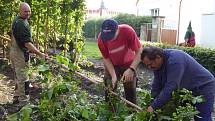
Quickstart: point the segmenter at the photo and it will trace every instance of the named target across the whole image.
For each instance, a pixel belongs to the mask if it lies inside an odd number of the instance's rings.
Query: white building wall
[[[202,23],[203,27],[202,25],[201,39],[200,43],[203,47],[214,48],[215,48],[215,34],[214,36],[215,28],[215,14],[206,14],[202,16]]]
[[[186,32],[189,22],[190,21],[191,21],[193,30],[194,31],[196,36],[196,40],[197,44],[200,44],[201,34],[201,29],[202,21],[201,23],[202,14],[206,13],[210,13],[215,10],[214,5],[215,4],[214,2],[215,0],[203,0],[205,1],[199,0],[182,0],[181,7],[180,21],[179,32],[179,43],[184,42],[184,36]],[[164,27],[168,29],[173,29],[177,30],[178,29],[179,11],[179,4],[181,0],[142,0],[139,7],[139,10],[140,16],[142,11],[142,15],[150,15],[150,9],[159,8],[160,8],[160,16],[164,16],[165,17],[164,22]]]

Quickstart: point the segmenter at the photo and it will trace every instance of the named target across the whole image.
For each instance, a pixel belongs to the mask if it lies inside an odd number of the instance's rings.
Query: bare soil
[[[0,121],[5,121],[7,116],[14,113],[18,112],[24,105],[18,104],[14,104],[12,103],[13,95],[15,87],[14,77],[13,75],[13,71],[8,61],[4,60],[0,60],[0,95]],[[30,103],[36,105],[40,98],[41,88],[35,86],[30,89]],[[38,118],[40,117],[34,117],[35,121],[38,121]],[[33,113],[35,113],[34,110]]]
[[[12,102],[15,85],[13,74],[13,71],[8,61],[4,60],[0,60],[0,121],[2,121],[6,120],[6,117],[11,114],[16,113],[23,107],[23,105],[17,104],[13,104]],[[84,67],[83,73],[91,78],[100,82],[102,82],[104,66],[101,60],[88,59],[93,63],[93,66],[85,68]],[[42,89],[38,86],[36,87],[32,87],[30,91],[30,103],[34,105],[37,105],[41,97],[40,96]],[[94,85],[86,80],[83,80],[82,85],[81,83],[82,88],[86,89],[91,95],[98,95],[103,94],[96,89],[96,88],[100,88]],[[138,72],[139,81],[140,79],[139,83],[146,83],[144,84],[147,89],[149,86],[149,84],[142,80],[151,80],[151,73],[147,71],[143,71],[139,73]],[[33,109],[34,117],[32,118],[34,121],[38,121],[40,120],[39,117],[37,110],[38,109]],[[143,75],[147,75],[148,76],[143,76]]]
[[[12,104],[12,100],[15,86],[15,83],[13,79],[13,72],[10,66],[7,61],[3,60],[0,60],[0,121],[5,121],[7,116],[14,113],[18,112],[23,106],[23,105],[16,104]],[[102,79],[104,75],[104,66],[102,61],[100,60],[89,59],[93,64],[92,66],[84,68],[83,73],[91,78],[100,82],[102,82]],[[150,84],[153,78],[153,73],[145,68],[144,66],[140,64],[137,70],[138,74],[138,87],[141,88],[148,89],[148,91],[151,87]],[[41,97],[40,95],[42,91],[42,90],[39,85],[34,87],[30,89],[30,103],[34,105],[37,105]],[[83,79],[83,81],[81,85],[82,88],[87,90],[88,91],[90,95],[99,95],[103,94],[96,89],[100,87],[98,87],[94,85],[86,80]],[[38,112],[38,109],[34,108],[36,109],[33,109],[32,120],[35,121],[39,121],[41,120]]]

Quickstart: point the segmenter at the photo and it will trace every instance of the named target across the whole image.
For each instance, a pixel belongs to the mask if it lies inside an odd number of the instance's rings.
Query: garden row
[[[37,77],[34,77],[34,81],[42,85],[42,97],[39,102],[35,105],[30,104],[25,106],[18,112],[11,115],[6,118],[12,121],[20,120],[29,121],[33,120],[33,113],[37,111],[37,120],[48,121],[114,121],[148,121],[167,120],[180,121],[178,120],[189,121],[192,119],[194,115],[198,113],[195,108],[191,105],[202,101],[201,97],[193,97],[191,92],[183,89],[180,93],[176,92],[173,93],[173,100],[168,103],[162,110],[158,110],[154,113],[147,113],[145,110],[150,103],[152,99],[150,95],[149,91],[139,88],[137,90],[138,100],[138,104],[144,111],[138,112],[131,107],[127,107],[125,103],[116,96],[110,95],[110,103],[105,103],[103,93],[104,89],[103,84],[96,84],[88,83],[84,80],[77,77],[74,72],[77,71],[82,71],[78,66],[71,64],[69,59],[59,55],[52,58],[57,61],[57,63],[65,65],[69,69],[61,68],[58,64],[54,63],[46,63],[40,60],[36,60],[38,61],[32,67],[31,73],[37,73]],[[120,84],[117,94],[122,95],[122,84]],[[109,105],[111,103],[115,108],[111,113]]]

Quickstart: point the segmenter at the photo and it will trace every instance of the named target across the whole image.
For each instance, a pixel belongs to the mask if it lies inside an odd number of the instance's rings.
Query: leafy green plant
[[[23,107],[22,107],[20,111],[16,113],[9,115],[7,118],[8,121],[31,121],[31,116],[33,105],[29,104],[27,104]]]
[[[157,112],[158,116],[157,114],[159,120],[163,120],[163,119],[167,120],[180,121],[189,121],[193,119],[193,117],[199,113],[194,106],[194,104],[203,102],[204,101],[202,97],[200,96],[194,96],[192,95],[192,91],[190,91],[186,89],[182,89],[180,90],[174,91],[172,94],[172,99],[164,106],[159,110]]]
[[[176,112],[174,112],[172,116],[173,116],[172,121],[189,121],[193,120],[193,117],[199,113],[191,104],[187,103],[186,106],[181,106],[177,107]]]

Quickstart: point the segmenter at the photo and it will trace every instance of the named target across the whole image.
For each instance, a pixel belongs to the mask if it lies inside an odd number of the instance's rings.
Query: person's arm
[[[135,51],[135,57],[132,63],[129,68],[125,71],[123,75],[124,75],[125,82],[126,81],[132,81],[134,77],[137,67],[141,61],[141,59],[142,47],[139,48],[139,49]]]
[[[113,90],[115,86],[117,81],[117,78],[114,67],[111,60],[110,61],[108,49],[106,45],[104,44],[100,38],[100,34],[99,33],[98,40],[98,47],[102,55],[103,59],[103,60],[105,67],[109,73],[112,79],[112,84]]]
[[[184,64],[170,64],[167,69],[167,80],[165,84],[163,89],[162,89],[160,93],[153,101],[151,105],[151,106],[153,110],[157,109],[161,107],[169,101],[171,97],[172,92],[177,89],[178,89],[183,75],[185,70]]]
[[[138,50],[135,51],[135,58],[130,66],[130,67],[135,69],[135,71],[137,67],[141,61],[142,45]]]
[[[17,20],[17,22],[14,28],[14,30],[13,30],[15,35],[14,36],[19,43],[24,44],[25,47],[32,52],[40,56],[40,57],[45,59],[46,57],[46,55],[45,54],[40,52],[32,43],[33,42],[32,39],[31,33],[29,29],[29,25],[25,23],[22,19],[18,19],[20,20]]]
[[[103,58],[103,60],[104,64],[108,71],[111,76],[112,80],[112,86],[114,90],[115,87],[117,82],[117,78],[114,67],[110,59],[108,58]]]
[[[159,81],[158,74],[160,72],[156,71],[154,73],[154,79],[152,83],[152,87],[151,92],[152,97],[155,98],[158,96],[162,89],[162,83],[160,79]]]
[[[38,50],[31,42],[27,42],[26,44],[25,42],[25,47],[29,49],[27,50],[29,50],[34,53],[41,57],[41,58],[45,59],[46,57],[46,55]]]
[[[124,81],[133,81],[135,76],[136,69],[139,64],[141,61],[142,45],[140,43],[139,38],[138,38],[136,33],[134,29],[132,27],[128,27],[127,32],[126,30],[125,36],[127,36],[128,40],[127,38],[128,46],[129,48],[134,51],[135,55],[134,59],[131,64],[129,68],[125,71],[123,75],[124,77]]]

